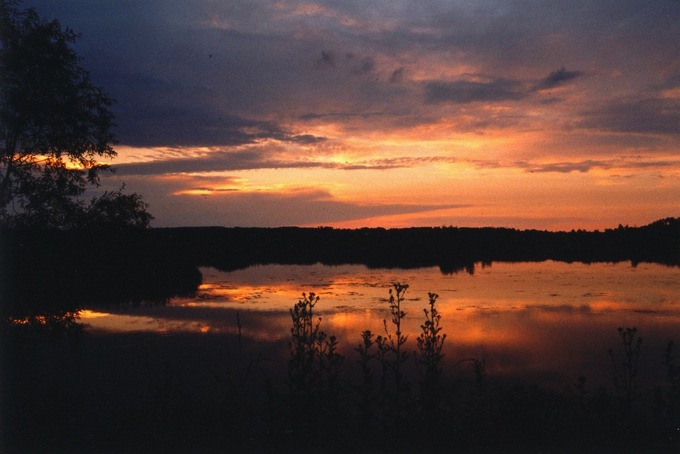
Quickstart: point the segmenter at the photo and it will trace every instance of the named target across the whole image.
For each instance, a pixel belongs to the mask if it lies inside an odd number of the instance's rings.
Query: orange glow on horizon
[[[436,226],[440,225],[483,226],[560,230],[613,228],[619,224],[640,225],[677,214],[680,209],[680,163],[675,153],[655,151],[654,159],[642,158],[638,147],[606,147],[607,158],[594,159],[593,154],[600,148],[587,140],[605,140],[608,136],[596,131],[586,131],[580,136],[551,128],[489,129],[481,133],[460,128],[459,122],[466,117],[443,117],[436,121],[396,128],[367,127],[371,122],[361,121],[359,125],[320,123],[293,123],[290,128],[328,139],[318,143],[283,142],[272,139],[233,148],[236,165],[244,152],[246,169],[220,170],[221,163],[231,165],[231,151],[201,147],[156,149],[122,148],[122,163],[154,163],[169,159],[188,162],[216,157],[214,172],[204,164],[192,172],[190,166],[183,172],[152,175],[128,186],[143,194],[147,191],[134,185],[171,188],[166,194],[203,201],[197,206],[192,202],[151,204],[161,213],[154,225],[162,226],[163,211],[191,210],[191,218],[198,224],[202,214],[225,212],[208,224],[235,226],[326,225],[339,228]],[[311,219],[291,219],[285,207],[291,204],[310,207]],[[507,114],[507,105],[469,106],[494,116]],[[250,212],[260,206],[262,214],[252,214],[243,222],[225,213]],[[315,204],[324,201],[323,221],[315,221]],[[544,114],[538,106],[535,115],[538,122]],[[275,199],[283,200],[280,204],[266,202]]]

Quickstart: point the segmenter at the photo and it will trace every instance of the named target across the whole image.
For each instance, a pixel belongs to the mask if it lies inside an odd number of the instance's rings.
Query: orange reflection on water
[[[291,325],[289,310],[301,297],[302,292],[314,292],[321,298],[314,309],[326,334],[337,336],[342,352],[349,357],[357,354],[352,350],[360,343],[362,331],[369,330],[378,335],[385,335],[383,320],[388,319],[388,329],[393,333],[387,299],[392,282],[410,284],[402,308],[407,314],[401,329],[408,335],[407,349],[414,352],[424,319],[423,308],[427,307],[428,292],[439,293],[437,305],[441,318],[442,333],[447,335],[444,347],[447,361],[454,363],[465,358],[486,359],[489,372],[498,375],[528,374],[565,377],[572,383],[580,373],[596,378],[595,368],[610,364],[607,349],[619,346],[617,327],[637,327],[651,358],[658,361],[662,344],[680,334],[680,269],[646,264],[634,268],[628,263],[591,265],[543,262],[539,263],[495,263],[491,266],[476,268],[474,274],[461,273],[445,275],[435,268],[408,270],[367,269],[363,266],[300,266],[266,265],[230,272],[202,269],[204,280],[195,297],[174,299],[165,307],[131,309],[127,313],[102,315],[87,312],[82,316],[89,325],[102,329],[124,331],[184,332],[235,335],[239,332],[236,321],[237,312],[241,323],[240,333],[243,338],[259,344],[279,345],[285,351]]]
[[[85,309],[79,312],[78,318],[91,329],[103,331],[123,333],[144,332],[167,333],[188,332],[203,333],[207,333],[211,331],[211,325],[198,321],[190,321],[179,319],[168,318],[153,313],[142,313],[124,314],[94,311]],[[158,312],[160,308],[153,308],[153,312]]]
[[[166,329],[163,321],[155,318],[146,316],[117,314],[90,310],[83,310],[78,313],[81,321],[90,327],[99,330],[121,332],[152,331],[162,332]]]
[[[249,283],[243,282],[236,285],[226,282],[205,282],[199,286],[196,298],[179,298],[172,300],[169,304],[173,306],[229,308],[248,310],[286,310],[301,298],[301,291],[299,286],[293,283],[279,282],[272,284],[264,282]],[[216,279],[215,274],[221,274],[212,269],[203,269],[204,279]]]

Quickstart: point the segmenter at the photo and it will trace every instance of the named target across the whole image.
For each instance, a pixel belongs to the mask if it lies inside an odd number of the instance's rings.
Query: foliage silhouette
[[[21,12],[11,0],[0,0],[0,73],[2,89],[0,99],[0,224],[23,227],[30,226],[44,228],[76,228],[84,221],[97,224],[110,219],[117,225],[147,227],[151,218],[138,194],[124,196],[120,191],[108,192],[87,204],[80,198],[89,186],[99,186],[101,172],[111,169],[97,160],[115,157],[114,117],[110,109],[113,102],[100,88],[93,85],[87,72],[80,65],[81,59],[71,47],[79,36],[71,30],[62,28],[57,20],[44,21],[33,8]]]
[[[406,312],[402,309],[405,298],[405,294],[409,287],[407,284],[402,284],[397,282],[393,284],[393,289],[389,289],[389,306],[391,318],[391,322],[394,326],[394,337],[388,327],[387,320],[383,320],[388,349],[393,354],[393,358],[386,363],[394,376],[394,391],[398,395],[404,391],[402,386],[403,376],[401,372],[402,364],[408,359],[409,353],[404,350],[404,346],[409,336],[402,333],[402,321],[406,316]]]
[[[427,392],[424,381],[412,397],[422,405],[397,404],[398,395],[388,392],[388,409],[401,405],[401,425],[389,427],[396,419],[389,415],[387,433],[383,433],[377,379],[381,368],[374,334],[364,330],[355,351],[357,360],[348,364],[339,357],[344,347],[335,339],[321,334],[316,295],[305,294],[292,309],[290,321],[301,329],[292,328],[289,346],[281,345],[283,369],[266,369],[276,354],[261,362],[263,346],[241,335],[242,320],[236,311],[236,329],[231,349],[216,355],[204,353],[223,348],[223,336],[124,336],[90,342],[88,338],[77,350],[46,344],[10,357],[3,381],[13,393],[3,401],[9,438],[3,442],[3,452],[39,452],[48,449],[57,452],[190,452],[416,452],[676,452],[680,446],[671,398],[679,379],[670,343],[664,350],[662,374],[666,379],[663,413],[645,412],[643,382],[635,382],[641,395],[636,401],[639,413],[621,412],[616,394],[611,398],[604,387],[590,392],[584,376],[564,392],[529,383],[510,382],[485,370],[486,362],[472,359],[439,363],[438,402],[446,403],[429,416],[424,410]],[[309,388],[291,392],[290,376],[286,379],[286,366],[307,364],[310,348],[315,351],[311,368],[320,374],[307,381]],[[637,331],[622,330],[633,352],[637,345]],[[454,374],[443,369],[456,364],[470,365]],[[424,320],[432,320],[434,300],[431,296]],[[404,383],[411,379],[413,370],[402,369]],[[92,358],[101,356],[104,363],[93,369]],[[386,349],[390,362],[395,360],[394,351]],[[299,351],[301,362],[292,361]],[[404,307],[390,311],[400,315]],[[392,304],[400,300],[396,292]],[[389,387],[395,386],[390,374]],[[433,336],[429,329],[422,334]]]
[[[62,315],[86,308],[91,309],[158,304],[163,304],[173,296],[194,294],[201,282],[202,276],[197,267],[187,263],[174,255],[172,250],[158,251],[143,237],[129,237],[125,231],[114,231],[102,230],[85,235],[77,231],[54,231],[42,235],[28,231],[3,230],[1,234],[0,261],[0,314],[6,319],[10,317],[17,319],[47,315]]]
[[[311,382],[306,392],[314,395],[315,408],[295,406],[287,415],[295,422],[295,441],[286,445],[289,449],[308,452],[323,448],[338,451],[389,452],[411,451],[416,448],[437,451],[454,447],[464,452],[585,451],[606,451],[635,452],[641,449],[651,449],[655,452],[674,452],[678,445],[669,417],[673,407],[670,400],[665,408],[665,422],[661,425],[639,413],[621,412],[603,387],[591,396],[586,387],[586,377],[580,376],[574,386],[561,393],[547,390],[533,384],[506,383],[487,377],[486,361],[469,358],[455,364],[470,364],[473,385],[469,394],[462,392],[460,385],[444,387],[441,382],[443,375],[442,348],[445,336],[440,327],[435,294],[430,293],[421,334],[417,340],[419,365],[429,367],[430,380],[426,379],[428,367],[424,368],[419,395],[413,396],[420,405],[412,405],[415,401],[403,398],[408,394],[395,392],[398,386],[408,390],[407,373],[399,367],[408,356],[396,354],[406,348],[407,338],[401,331],[401,323],[406,315],[402,305],[407,285],[394,283],[389,299],[391,322],[384,321],[385,335],[377,335],[363,330],[360,343],[353,349],[357,355],[358,381],[348,388],[342,387],[336,390],[340,401],[353,402],[353,406],[343,406],[321,398],[325,391]],[[623,341],[626,366],[617,366],[616,389],[621,401],[634,400],[641,395],[635,381],[640,351],[636,328],[622,329],[617,330]],[[668,397],[673,396],[673,386],[677,386],[677,372],[673,366],[672,346],[665,350],[664,363],[670,382]],[[308,339],[319,337],[318,323],[309,323],[311,310],[299,310],[307,319],[303,345],[313,345]],[[315,306],[318,297],[304,295],[296,307],[301,309]],[[354,391],[355,399],[343,398],[348,389]],[[337,439],[328,434],[355,434]],[[376,370],[381,378],[377,383],[374,379]],[[353,423],[347,415],[356,415]],[[329,423],[329,416],[334,414],[333,423]],[[397,370],[402,378],[396,381]],[[616,357],[610,351],[610,360]],[[299,318],[293,317],[294,326]]]
[[[387,319],[383,319],[384,335],[376,336],[377,358],[381,366],[381,392],[383,431],[386,435],[393,431],[398,432],[403,422],[405,408],[408,398],[409,386],[404,380],[403,367],[409,356],[409,352],[404,349],[409,335],[404,335],[402,331],[402,322],[406,315],[403,305],[409,285],[395,282],[389,290],[389,312],[391,317],[389,325]],[[390,329],[390,325],[394,329],[394,333]]]
[[[339,369],[345,358],[338,351],[338,342],[335,336],[328,336],[320,328],[321,318],[315,318],[314,309],[320,298],[313,291],[308,294],[303,293],[301,298],[290,311],[292,326],[290,330],[291,336],[289,342],[290,357],[288,361],[288,383],[290,391],[290,400],[288,412],[293,412],[288,421],[295,424],[288,427],[285,431],[295,436],[289,440],[297,448],[310,448],[320,436],[327,438],[334,434],[333,427],[337,426],[340,384],[338,380]]]
[[[494,261],[554,260],[591,262],[629,260],[633,265],[645,260],[680,267],[680,219],[667,218],[639,228],[623,228],[599,232],[545,232],[498,229],[421,228],[415,229],[361,229],[355,230],[280,228],[276,229],[222,228],[192,228],[113,230],[95,228],[87,230],[59,231],[0,228],[0,290],[3,310],[8,311],[15,301],[41,301],[40,306],[56,308],[75,294],[78,300],[161,300],[175,294],[195,291],[201,279],[198,267],[212,266],[222,270],[234,270],[258,264],[276,263],[287,264],[362,264],[384,268],[403,267],[438,266],[445,274],[462,271],[473,272],[476,263],[488,264]],[[73,310],[72,304],[63,309]]]
[[[291,334],[289,345],[291,356],[288,365],[289,383],[292,395],[308,401],[319,388],[321,353],[319,346],[325,339],[325,333],[320,328],[321,318],[314,319],[313,310],[320,298],[310,291],[309,295],[303,293],[302,298],[290,311],[292,321]]]
[[[680,445],[680,434],[678,430],[680,427],[680,369],[675,362],[673,351],[674,343],[671,339],[664,348],[662,364],[666,372],[666,377],[667,387],[664,400],[663,391],[661,394],[661,403],[660,408],[661,414],[660,423],[665,429],[670,439],[675,439]]]
[[[262,228],[167,228],[128,232],[128,238],[142,237],[159,253],[166,250],[172,251],[173,255],[194,265],[211,266],[227,271],[260,264],[363,264],[371,268],[402,268],[439,267],[443,273],[472,272],[478,264],[487,265],[493,262],[518,262],[551,260],[569,262],[615,262],[628,261],[635,265],[642,262],[650,262],[680,266],[680,219],[668,218],[642,227],[613,229],[602,232],[593,231],[553,232],[496,228],[418,228],[400,229]]]
[[[142,228],[148,227],[153,217],[147,210],[148,206],[142,199],[141,195],[136,193],[128,194],[123,194],[122,189],[115,191],[107,191],[101,196],[92,198],[89,206],[83,217],[82,221],[78,222],[78,227],[88,229],[116,229],[133,227]]]
[[[612,348],[609,352],[615,374],[614,377],[615,386],[620,398],[625,406],[626,410],[630,410],[634,401],[640,397],[640,392],[635,381],[639,371],[640,350],[642,343],[642,338],[636,336],[637,328],[625,328],[619,327],[617,330],[621,338],[624,352],[624,359],[618,364]]]
[[[357,432],[360,437],[367,437],[372,431],[373,409],[375,397],[373,392],[374,382],[374,377],[372,365],[376,355],[373,350],[376,343],[374,339],[374,334],[369,330],[362,331],[362,340],[354,350],[358,353],[359,357],[356,361],[360,368],[361,374],[361,382],[353,387],[359,395],[357,402],[359,415],[357,425]]]
[[[439,383],[442,373],[442,362],[444,355],[442,351],[446,335],[441,333],[442,329],[440,325],[441,316],[436,307],[436,301],[439,296],[437,293],[428,293],[429,303],[429,308],[424,308],[425,321],[420,327],[422,331],[417,339],[417,343],[419,354],[419,364],[424,367],[423,376],[421,385],[427,395],[423,399],[428,407],[435,405],[437,399]]]

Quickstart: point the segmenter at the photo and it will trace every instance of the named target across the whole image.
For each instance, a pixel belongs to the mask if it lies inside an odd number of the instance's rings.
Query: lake
[[[301,297],[302,292],[312,292],[321,297],[314,310],[322,319],[321,330],[337,336],[343,354],[351,358],[364,330],[384,335],[383,319],[389,318],[388,292],[394,282],[409,284],[403,309],[406,313],[403,330],[409,337],[406,348],[415,352],[429,292],[437,293],[442,330],[447,336],[444,346],[446,374],[464,373],[465,359],[474,358],[485,361],[487,374],[491,377],[534,382],[546,387],[561,389],[585,375],[592,384],[611,385],[612,367],[609,348],[616,352],[622,346],[617,327],[636,327],[643,340],[640,358],[641,380],[652,384],[663,380],[660,364],[664,345],[671,339],[680,340],[680,268],[644,263],[633,267],[629,262],[584,264],[547,261],[520,263],[497,262],[453,274],[444,274],[437,268],[403,269],[370,269],[361,265],[263,265],[224,273],[213,268],[202,268],[203,280],[195,296],[171,299],[165,304],[106,311],[100,309],[83,311],[81,319],[94,334],[143,332],[167,335],[175,333],[237,334],[237,313],[242,337],[254,349],[273,350],[285,357],[291,324],[289,310]]]
[[[196,270],[187,269],[197,287],[180,298],[137,297],[133,302],[117,301],[122,293],[111,285],[80,313],[80,326],[38,317],[33,325],[17,319],[5,340],[2,381],[3,452],[447,452],[457,449],[470,452],[548,452],[678,452],[680,440],[680,372],[664,365],[664,348],[670,340],[680,341],[680,268],[646,263],[572,263],[548,261],[482,264],[448,275],[438,268],[390,269],[351,265],[262,265],[228,272],[202,267],[200,286]],[[320,297],[313,309],[325,334],[337,336],[339,359],[325,350],[305,366],[303,354],[291,358],[291,309],[306,292]],[[389,291],[396,282],[409,285],[402,304],[405,359],[397,372],[395,354],[388,352],[381,361],[374,344],[363,369],[358,350],[365,329],[384,336],[384,319],[393,337],[395,329],[389,321]],[[428,305],[428,292],[435,292],[444,342],[440,376],[427,382],[417,343]],[[627,353],[617,329],[637,327]],[[628,377],[626,363],[640,370]],[[643,338],[637,360],[637,336]],[[153,284],[168,285],[168,276]],[[54,301],[69,301],[63,294]]]

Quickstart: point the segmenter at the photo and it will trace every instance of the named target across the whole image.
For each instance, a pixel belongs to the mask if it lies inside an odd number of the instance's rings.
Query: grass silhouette
[[[408,336],[402,332],[402,324],[407,315],[404,305],[407,285],[395,282],[389,292],[388,307],[391,318],[383,321],[384,333],[379,336],[365,329],[354,349],[358,381],[351,383],[341,375],[351,376],[337,363],[331,375],[323,371],[324,357],[338,348],[337,340],[324,344],[326,336],[312,320],[313,309],[319,301],[319,297],[305,295],[291,312],[293,321],[291,345],[305,344],[305,349],[291,349],[292,365],[299,364],[297,356],[312,349],[318,365],[318,382],[307,382],[306,392],[318,395],[311,400],[316,407],[306,409],[316,418],[313,427],[307,425],[304,440],[288,440],[287,448],[297,451],[312,451],[319,449],[341,452],[413,452],[422,450],[456,452],[490,452],[561,451],[568,452],[633,451],[675,452],[679,445],[677,430],[678,373],[672,357],[672,341],[666,348],[663,364],[668,378],[668,385],[656,410],[643,409],[640,404],[642,393],[637,383],[641,342],[635,328],[618,328],[623,347],[623,360],[618,363],[613,348],[608,351],[613,364],[614,396],[602,386],[594,392],[588,389],[586,376],[579,376],[575,384],[558,393],[530,383],[509,383],[487,376],[485,359],[468,358],[452,363],[468,365],[461,373],[467,376],[468,387],[445,373],[443,346],[446,338],[436,304],[438,295],[429,292],[420,334],[415,341],[417,350],[409,351]],[[404,366],[412,356],[420,376],[417,389],[411,386],[415,377],[407,373]],[[308,413],[298,414],[293,411],[286,416],[299,422],[309,420]],[[349,386],[336,386],[345,380]],[[302,323],[298,313],[307,317]]]
[[[560,392],[531,383],[510,382],[489,372],[484,358],[443,358],[443,342],[455,343],[455,330],[445,334],[437,306],[437,295],[430,292],[417,339],[409,339],[401,330],[410,308],[405,308],[407,285],[393,284],[387,306],[391,318],[384,321],[384,333],[363,332],[351,348],[351,362],[338,338],[323,331],[318,309],[319,296],[306,292],[290,310],[291,325],[283,371],[269,366],[277,360],[272,351],[265,352],[241,334],[249,325],[237,315],[234,349],[226,352],[209,337],[169,337],[137,336],[138,351],[127,350],[131,336],[117,338],[121,344],[98,346],[87,337],[77,346],[68,341],[38,342],[32,333],[34,347],[4,358],[9,366],[3,373],[3,384],[13,393],[3,398],[5,421],[2,452],[324,452],[680,452],[680,375],[670,341],[659,361],[660,387],[648,390],[640,380],[643,352],[636,328],[619,328],[622,351],[611,349],[613,394],[605,386],[591,389],[587,377],[579,376],[575,383]],[[95,352],[121,368],[102,367],[96,370],[81,358],[91,358]],[[202,366],[195,354],[206,349],[219,353],[220,361]],[[7,338],[26,339],[26,331],[19,325],[8,331]],[[191,363],[191,374],[178,367],[185,362]]]

